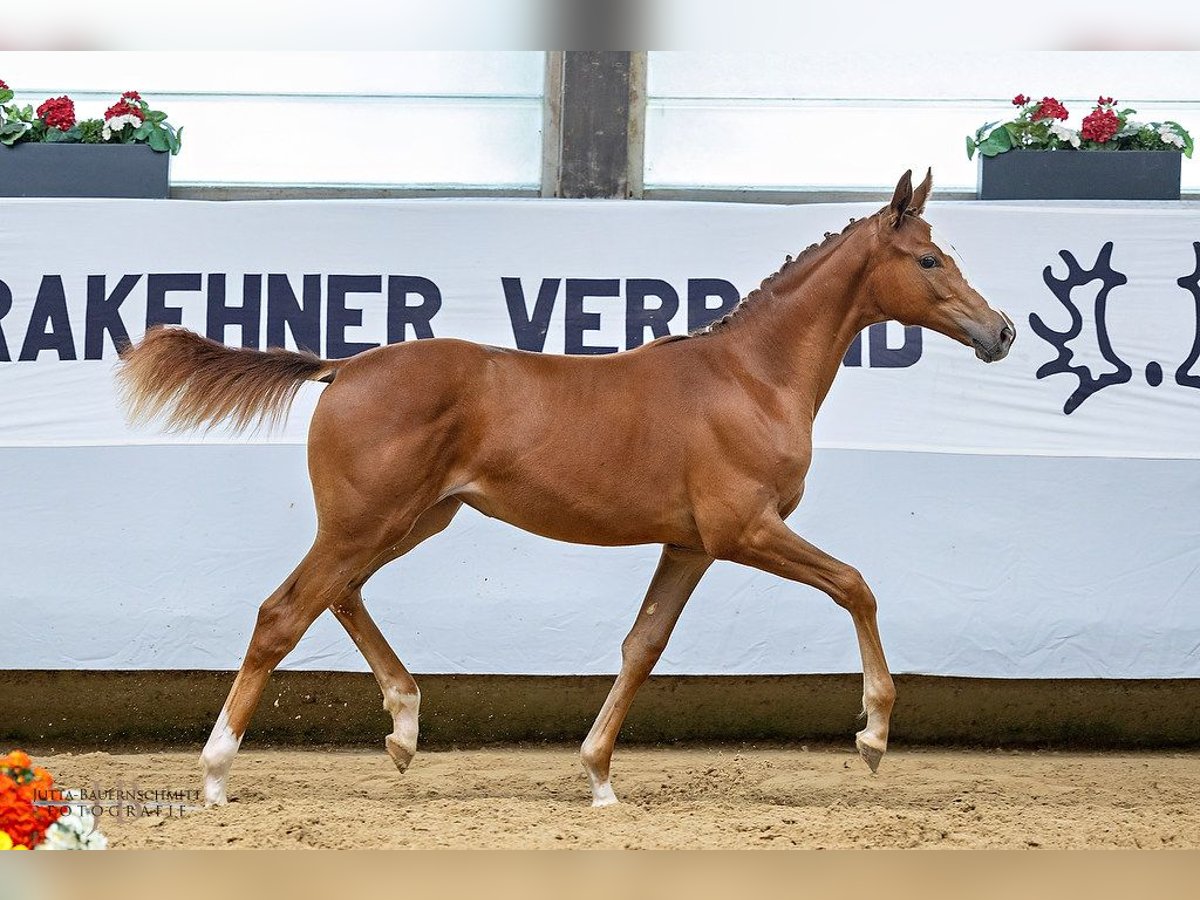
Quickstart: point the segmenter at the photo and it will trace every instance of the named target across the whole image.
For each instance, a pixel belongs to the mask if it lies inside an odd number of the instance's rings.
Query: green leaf
[[[979,150],[984,156],[991,157],[1010,150],[1014,147],[1012,136],[1006,128],[997,128],[984,141],[979,144]]]
[[[6,88],[4,89],[0,89],[0,104],[6,104],[14,98],[14,92],[10,89]]]
[[[970,136],[966,136],[966,148],[968,159],[973,159],[976,148],[976,140]]]
[[[17,141],[21,140],[29,129],[27,125],[20,121],[9,121],[0,126],[0,144],[7,146],[13,146]]]
[[[170,149],[170,144],[166,134],[162,129],[155,129],[150,134],[148,143],[152,149],[158,152],[168,152]]]
[[[998,124],[998,121],[994,121],[985,124],[978,129],[975,134],[975,139],[977,143],[983,140],[985,133]]]
[[[153,127],[149,122],[144,122],[133,131],[133,138],[137,140],[146,140],[153,131]]]

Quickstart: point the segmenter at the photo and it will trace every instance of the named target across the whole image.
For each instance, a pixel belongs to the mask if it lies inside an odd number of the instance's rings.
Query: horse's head
[[[932,188],[931,171],[914,191],[911,170],[900,179],[891,202],[874,217],[876,245],[867,282],[868,296],[885,318],[932,329],[973,348],[978,358],[988,363],[1005,358],[1015,337],[1015,327],[1007,315],[990,307],[981,295],[969,285],[948,244],[940,245],[934,240],[930,225],[920,218]]]

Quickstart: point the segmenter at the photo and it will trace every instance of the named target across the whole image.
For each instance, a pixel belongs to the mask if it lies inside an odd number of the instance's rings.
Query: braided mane
[[[777,271],[765,277],[758,287],[752,291],[722,317],[689,333],[688,337],[700,336],[721,330],[748,307],[773,294],[772,288],[785,276],[803,263],[810,261],[820,251],[850,231],[857,225],[865,221],[865,217],[858,219],[851,218],[848,224],[839,232],[826,232],[822,241],[810,245],[795,257],[788,255],[783,264]]]

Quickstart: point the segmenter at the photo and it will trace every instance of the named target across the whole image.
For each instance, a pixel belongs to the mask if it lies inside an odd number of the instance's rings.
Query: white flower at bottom
[[[131,125],[138,128],[142,123],[142,119],[138,116],[130,114],[123,114],[106,120],[102,132],[102,136],[105,141],[109,140],[114,132],[119,132]]]
[[[1186,145],[1183,139],[1170,125],[1161,125],[1157,134],[1164,143],[1178,147],[1182,149]]]
[[[1081,142],[1078,132],[1063,125],[1058,122],[1054,122],[1050,128],[1050,133],[1061,141],[1069,143],[1073,148],[1078,148]]]
[[[37,850],[100,850],[107,849],[108,839],[97,830],[95,818],[86,805],[71,806],[72,811],[59,817],[45,832],[44,840],[38,845]],[[63,796],[68,802],[77,799],[81,796],[79,790],[63,791]]]

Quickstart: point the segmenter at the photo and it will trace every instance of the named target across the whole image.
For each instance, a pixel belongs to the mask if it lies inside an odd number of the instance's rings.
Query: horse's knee
[[[621,646],[623,669],[644,669],[647,674],[654,666],[665,650],[668,640],[668,635],[664,633],[650,636],[632,635],[627,636]]]

